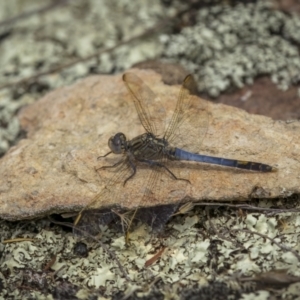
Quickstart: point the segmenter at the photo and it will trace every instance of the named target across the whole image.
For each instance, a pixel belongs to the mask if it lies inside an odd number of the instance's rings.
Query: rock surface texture
[[[72,212],[77,211],[89,204],[96,195],[104,188],[105,184],[114,173],[112,169],[95,170],[101,166],[115,164],[120,158],[116,155],[111,155],[105,158],[96,159],[109,151],[107,144],[109,137],[120,131],[126,134],[128,139],[145,132],[139,121],[129,93],[124,84],[121,74],[114,76],[98,76],[90,77],[71,86],[54,91],[32,105],[24,108],[19,115],[21,125],[27,132],[27,137],[10,149],[0,162],[0,217],[11,220],[31,218],[54,213]],[[224,105],[205,102],[209,118],[209,127],[198,153],[209,155],[264,163],[279,168],[275,173],[261,173],[190,162],[170,162],[169,166],[178,177],[189,179],[191,184],[171,179],[164,173],[159,179],[155,191],[155,201],[143,197],[148,186],[147,182],[150,173],[149,166],[139,165],[136,176],[123,187],[124,178],[120,178],[120,184],[116,184],[115,193],[104,199],[99,199],[95,206],[104,207],[120,206],[126,208],[152,206],[191,200],[241,201],[253,198],[267,198],[284,197],[299,193],[300,161],[300,125],[299,121],[291,122],[275,121],[267,117],[249,114],[242,110]],[[179,91],[179,86],[167,86],[161,81],[161,77],[152,71],[132,70],[157,94],[159,103],[166,109],[168,120],[174,109]]]

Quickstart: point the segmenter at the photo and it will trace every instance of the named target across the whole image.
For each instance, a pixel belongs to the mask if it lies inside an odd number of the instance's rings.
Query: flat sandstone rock
[[[144,132],[128,92],[120,74],[115,76],[94,76],[81,81],[74,85],[54,91],[35,103],[23,109],[19,116],[21,125],[28,133],[27,138],[22,140],[7,153],[0,161],[0,217],[11,220],[31,218],[53,213],[74,212],[86,206],[103,188],[108,179],[115,173],[111,170],[95,170],[104,165],[111,165],[121,158],[115,154],[97,160],[98,156],[106,154],[109,150],[107,143],[110,136],[121,131],[130,139]],[[244,111],[233,107],[207,102],[207,111],[209,115],[209,127],[198,153],[235,159],[255,161],[278,167],[278,171],[273,173],[263,173],[240,170],[220,166],[188,162],[179,162],[171,161],[168,166],[173,166],[172,171],[179,177],[189,179],[191,184],[171,179],[166,173],[160,177],[155,192],[155,201],[143,196],[148,186],[149,167],[144,165],[139,167],[136,176],[123,187],[122,183],[125,178],[120,178],[120,182],[111,196],[99,200],[95,205],[103,208],[117,206],[128,208],[160,205],[190,200],[241,201],[253,198],[267,198],[284,197],[299,193],[300,163],[300,123],[296,121],[288,123],[257,115],[251,115]],[[179,86],[168,86],[163,84],[159,75],[151,71],[133,70],[157,95],[169,118],[174,108],[179,92]]]

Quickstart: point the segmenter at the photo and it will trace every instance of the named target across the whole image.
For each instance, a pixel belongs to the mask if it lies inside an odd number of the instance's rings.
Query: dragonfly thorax
[[[118,133],[111,137],[110,138],[108,142],[108,145],[112,152],[116,154],[120,154],[124,153],[127,149],[127,147],[126,136],[122,133],[118,132],[120,133]]]
[[[167,151],[168,153],[169,146],[168,148],[168,143],[165,139],[156,137],[156,136],[151,133],[144,133],[134,138],[127,142],[127,148],[134,157],[139,160],[155,160],[160,159]]]

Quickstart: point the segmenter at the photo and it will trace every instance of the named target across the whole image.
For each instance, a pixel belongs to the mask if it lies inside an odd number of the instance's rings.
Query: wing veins
[[[150,101],[153,101],[153,98],[156,98],[154,94],[138,77],[131,73],[125,73],[123,76],[123,80],[131,95],[141,123],[146,131],[155,135],[156,135],[157,129],[156,131],[155,123],[150,121],[150,120],[154,120],[153,119],[148,109],[147,110],[147,105],[144,104],[145,100],[144,101],[145,96],[145,94],[143,98],[139,90],[141,89],[148,94],[147,95],[147,96]]]
[[[175,131],[187,118],[188,109],[190,105],[191,101],[190,99],[191,93],[190,91],[193,89],[195,84],[192,75],[187,75],[183,82],[182,86],[180,90],[178,99],[177,101],[175,110],[172,117],[165,134],[165,138],[168,140],[171,140],[171,136],[173,135]]]
[[[87,206],[86,206],[79,212],[79,216],[80,215],[84,212],[91,209],[95,209],[97,208],[93,207],[97,202],[107,194],[107,196],[113,197],[114,193],[114,192],[118,192],[115,190],[111,193],[111,188],[116,186],[117,183],[121,184],[121,179],[123,179],[127,177],[129,177],[125,175],[130,171],[130,166],[128,162],[128,158],[126,158],[122,164],[115,170],[113,175],[112,176],[98,194],[95,195]],[[125,180],[122,180],[122,184],[123,182]],[[80,219],[77,221],[80,222]]]

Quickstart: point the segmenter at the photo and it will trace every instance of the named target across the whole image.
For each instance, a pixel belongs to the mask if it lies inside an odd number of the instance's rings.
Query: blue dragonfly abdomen
[[[265,172],[269,172],[276,171],[276,168],[273,167],[266,164],[256,162],[246,161],[237,160],[210,156],[193,153],[183,150],[184,149],[175,148],[174,157],[175,159],[179,160],[192,161],[218,165],[223,166],[242,169],[253,171]]]

